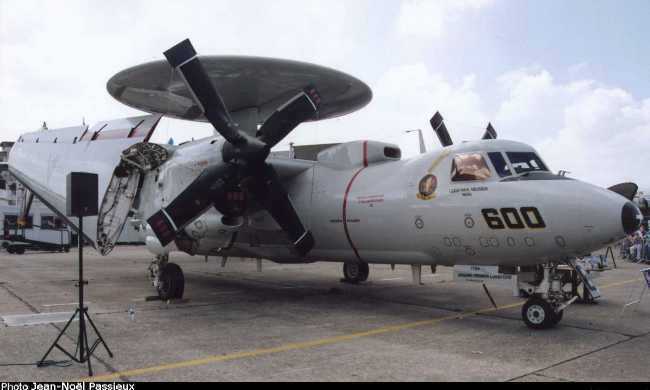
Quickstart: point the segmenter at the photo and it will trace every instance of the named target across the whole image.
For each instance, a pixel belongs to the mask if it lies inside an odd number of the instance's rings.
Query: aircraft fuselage
[[[266,212],[251,210],[240,227],[223,226],[219,212],[211,209],[186,227],[184,239],[164,249],[150,245],[154,251],[179,249],[197,255],[243,256],[265,258],[280,262],[301,262],[324,261],[400,264],[447,265],[463,264],[510,265],[540,264],[585,254],[621,239],[626,233],[622,224],[622,210],[628,201],[616,193],[582,182],[544,172],[527,175],[500,176],[487,153],[535,153],[534,149],[522,143],[498,140],[463,143],[408,159],[380,158],[381,151],[395,146],[371,141],[361,141],[344,144],[324,153],[306,169],[284,181],[295,208],[315,239],[315,246],[305,258],[298,257],[290,248],[284,234]],[[169,162],[147,176],[140,198],[155,200],[142,203],[140,213],[145,217],[162,207],[196,177],[205,165],[219,162],[218,143],[206,140],[178,148]],[[480,154],[490,170],[488,178],[454,181],[451,176],[455,155]]]

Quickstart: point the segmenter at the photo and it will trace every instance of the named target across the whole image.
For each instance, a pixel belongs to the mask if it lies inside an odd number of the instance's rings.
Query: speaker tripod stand
[[[74,313],[60,332],[54,342],[36,366],[43,367],[49,354],[56,348],[65,354],[72,360],[78,363],[87,363],[88,367],[89,376],[93,376],[91,358],[94,352],[99,345],[103,345],[111,359],[113,355],[91,318],[88,312],[88,308],[84,305],[84,285],[88,283],[83,279],[83,217],[79,215],[78,254],[78,267],[79,279],[77,284],[79,296],[79,305]],[[77,343],[74,353],[70,353],[58,343],[76,317],[79,322],[79,332],[77,336]],[[90,346],[88,340],[88,332],[86,326],[86,320],[90,325],[98,338]]]

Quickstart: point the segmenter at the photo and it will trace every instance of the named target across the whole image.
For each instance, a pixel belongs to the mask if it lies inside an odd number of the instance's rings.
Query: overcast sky
[[[650,50],[648,46],[650,2],[646,0],[607,1],[601,0],[412,0],[242,1],[50,1],[0,0],[0,140],[15,140],[21,132],[36,130],[44,120],[52,128],[80,124],[84,116],[87,123],[140,113],[117,102],[106,93],[105,82],[120,70],[147,61],[163,59],[162,52],[184,38],[190,38],[200,54],[238,54],[286,58],[316,63],[345,71],[367,82],[374,91],[373,103],[351,116],[300,126],[285,141],[299,144],[374,139],[400,144],[406,157],[418,152],[417,136],[404,134],[405,129],[422,128],[429,148],[439,145],[428,124],[429,117],[440,109],[455,141],[478,139],[489,120],[494,124],[501,138],[527,142],[537,148],[552,170],[569,170],[574,177],[606,187],[625,181],[635,181],[650,193],[650,142]],[[209,125],[164,119],[155,139],[164,143],[171,136],[176,142],[212,134]]]

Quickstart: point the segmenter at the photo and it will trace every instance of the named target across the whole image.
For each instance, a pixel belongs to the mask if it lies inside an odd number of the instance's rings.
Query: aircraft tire
[[[165,301],[172,299],[182,299],[184,292],[184,276],[181,267],[174,263],[168,263],[164,268],[160,277],[160,284],[158,287],[158,293],[161,299]]]
[[[524,322],[529,328],[537,330],[548,329],[556,325],[562,317],[562,312],[557,315],[549,302],[538,297],[533,297],[526,302],[522,308],[522,317]]]
[[[367,263],[357,262],[347,262],[343,264],[344,280],[345,282],[355,284],[366,281],[369,275],[369,267]]]
[[[369,265],[366,263],[361,263],[360,266],[362,273],[362,280],[360,281],[364,282],[367,281],[367,280],[369,276]]]
[[[14,248],[11,246],[7,246],[6,249],[9,254],[14,254]]]
[[[25,249],[22,247],[18,247],[14,249],[15,253],[19,255],[23,255],[25,253]]]

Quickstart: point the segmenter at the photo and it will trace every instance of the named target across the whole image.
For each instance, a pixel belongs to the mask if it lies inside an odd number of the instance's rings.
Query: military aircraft
[[[344,115],[365,106],[373,97],[369,87],[360,80],[338,71],[307,63],[258,57],[198,56],[188,39],[164,52],[166,59],[123,70],[108,81],[108,92],[119,101],[152,114],[71,128],[33,132],[21,135],[10,154],[10,171],[27,189],[64,217],[66,175],[73,170],[99,174],[100,214],[84,226],[83,237],[105,256],[111,251],[127,220],[140,231],[148,249],[156,256],[149,271],[162,299],[181,298],[185,284],[181,267],[168,261],[172,251],[204,256],[263,258],[279,263],[342,262],[346,282],[357,283],[369,277],[369,264],[404,264],[413,266],[498,265],[505,272],[517,274],[519,287],[530,296],[521,313],[529,328],[548,328],[558,323],[572,298],[557,268],[568,260],[614,243],[638,228],[642,216],[626,191],[637,187],[632,184],[608,190],[552,173],[535,149],[523,143],[498,139],[491,124],[481,140],[454,144],[439,112],[430,121],[442,144],[440,149],[403,160],[399,146],[369,139],[323,147],[312,159],[290,158],[270,151],[301,123]],[[215,135],[179,145],[153,144],[149,140],[161,116],[211,122]],[[77,221],[68,219],[69,226],[77,228]]]

